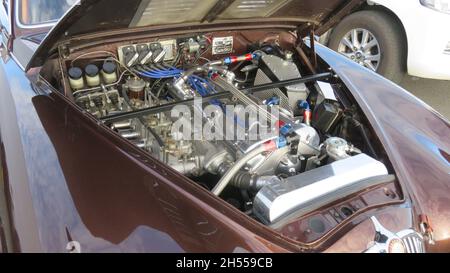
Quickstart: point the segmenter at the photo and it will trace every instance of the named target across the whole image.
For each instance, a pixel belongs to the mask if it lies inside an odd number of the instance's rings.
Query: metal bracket
[[[317,69],[317,56],[315,46],[316,41],[315,38],[315,32],[314,25],[310,31],[310,37],[311,55],[312,63],[314,68]]]
[[[433,228],[431,226],[428,216],[424,215],[419,215],[420,223],[419,225],[421,232],[425,239],[427,239],[428,243],[431,245],[435,245],[434,234]]]
[[[305,25],[298,26],[296,31],[297,35],[297,42],[295,47],[297,52],[312,74],[316,74],[317,64],[318,66],[315,44],[316,43],[315,36],[316,30],[316,25],[310,22]],[[310,41],[310,55],[309,58],[303,49],[307,47],[303,39],[304,37],[308,37]]]
[[[63,43],[58,46],[58,54],[61,58],[66,59],[70,56],[70,50],[68,44]]]

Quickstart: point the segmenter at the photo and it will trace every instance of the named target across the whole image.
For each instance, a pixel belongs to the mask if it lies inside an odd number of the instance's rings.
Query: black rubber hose
[[[154,94],[151,89],[150,91],[152,93],[159,98],[160,97],[164,97],[168,94],[167,93],[166,91],[165,93],[161,94],[162,91],[165,87],[168,81],[167,79],[167,81],[163,81],[160,83],[159,83],[160,85],[157,90],[156,94]]]
[[[351,120],[353,125],[359,130],[361,135],[363,138],[372,157],[373,157],[376,159],[378,158],[377,153],[376,153],[374,148],[371,143],[364,126],[362,123],[357,120],[353,118]]]
[[[236,175],[230,180],[230,184],[237,188],[245,190],[249,190],[252,186],[253,183],[252,182],[253,178],[251,174],[247,172],[239,171],[241,172],[236,173]]]
[[[138,119],[141,123],[153,136],[156,140],[160,146],[160,147],[164,147],[165,146],[164,142],[161,138],[151,127],[147,125],[142,117],[138,117]],[[136,110],[132,105],[130,100],[124,88],[122,88],[122,95],[128,105],[134,110]]]
[[[264,187],[274,182],[279,179],[276,177],[262,177],[258,175],[250,174],[249,172],[245,171],[240,171],[236,173],[236,174],[230,181],[229,183],[235,187],[240,189],[243,190],[249,190],[253,192],[256,192],[260,190]]]

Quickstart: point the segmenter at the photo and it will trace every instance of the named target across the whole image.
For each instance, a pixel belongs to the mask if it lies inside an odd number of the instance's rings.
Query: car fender
[[[410,198],[417,230],[419,230],[420,215],[426,215],[432,224],[436,241],[435,250],[450,251],[450,144],[448,138],[450,134],[450,122],[425,103],[402,88],[379,75],[355,63],[341,55],[321,45],[316,45],[316,52],[324,61],[328,63],[347,87],[368,119],[374,131],[385,149],[403,189]]]
[[[29,82],[20,66],[11,58],[7,58],[0,61],[0,129],[2,133],[1,138],[4,149],[3,159],[2,157],[5,175],[5,194],[10,202],[8,206],[13,237],[13,251],[21,251],[33,252],[41,250],[35,212],[33,208],[32,197],[29,183],[29,173],[26,168],[26,158],[24,152],[23,138],[23,132],[27,132],[24,135],[30,137],[31,132],[26,130],[25,121],[31,113],[27,112],[28,108],[26,106],[27,98],[35,95],[29,87]],[[30,89],[28,94],[22,91]]]

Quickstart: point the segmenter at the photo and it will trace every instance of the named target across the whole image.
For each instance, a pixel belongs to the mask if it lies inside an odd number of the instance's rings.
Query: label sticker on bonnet
[[[233,37],[231,36],[227,37],[217,37],[213,38],[212,45],[212,55],[228,54],[233,52]]]

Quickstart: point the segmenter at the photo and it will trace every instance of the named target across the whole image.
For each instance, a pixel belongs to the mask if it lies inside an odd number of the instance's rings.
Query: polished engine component
[[[324,147],[328,156],[332,159],[335,160],[339,160],[344,159],[350,157],[351,152],[352,153],[361,153],[361,151],[348,143],[347,141],[341,138],[335,137],[331,137],[333,138],[328,138],[324,143]]]
[[[141,123],[136,120],[128,120],[114,123],[109,127],[114,130],[120,135],[124,138],[129,140],[135,145],[140,148],[150,150],[151,146],[150,147],[151,141],[148,132]]]
[[[190,87],[188,85],[184,79],[180,77],[172,86],[171,90],[171,94],[175,96],[177,98],[181,100],[191,99],[192,98],[196,96],[195,91]]]
[[[230,146],[236,148],[236,152],[245,155],[256,149],[264,143],[278,138],[278,128],[276,128],[277,122],[282,119],[287,122],[291,122],[291,120],[280,115],[278,116],[268,110],[268,108],[263,107],[254,100],[250,98],[232,84],[230,84],[230,80],[223,77],[219,77],[213,82],[221,89],[232,93],[237,102],[246,107],[247,113],[249,116],[254,115],[259,117],[259,119],[245,124],[245,128],[240,128],[244,130],[244,134],[247,135],[254,133],[255,140],[249,138],[244,140],[227,140]],[[250,169],[256,172],[262,163],[268,158],[261,156],[255,156],[248,164]],[[237,122],[237,126],[242,127],[241,123]],[[259,132],[253,129],[256,128],[260,128]],[[263,134],[261,128],[265,128],[264,133]]]
[[[265,55],[265,54],[260,57],[260,65],[261,69],[258,70],[255,81],[255,86],[276,81],[291,80],[289,79],[301,78],[301,75],[295,63],[291,61],[283,59],[274,55]],[[263,100],[276,96],[280,98],[280,106],[291,112],[295,109],[297,100],[306,100],[309,92],[305,84],[295,84],[297,85],[288,86],[282,89],[274,89],[259,93],[257,96]]]
[[[361,154],[356,156],[341,160],[295,176],[286,179],[280,183],[276,183],[265,186],[255,197],[253,210],[260,220],[268,224],[272,224],[288,216],[292,213],[300,214],[304,214],[310,211],[311,204],[321,204],[320,199],[324,200],[328,203],[341,196],[339,193],[346,190],[353,192],[364,189],[369,185],[377,184],[380,182],[376,179],[372,180],[368,178],[383,176],[388,174],[386,167],[380,162],[364,154]]]
[[[225,163],[231,164],[233,158],[223,146],[219,143],[213,143],[208,141],[196,140],[180,140],[172,129],[173,121],[170,117],[170,113],[160,113],[146,118],[146,124],[153,129],[154,133],[161,137],[164,143],[164,147],[154,148],[158,145],[154,139],[147,135],[145,138],[148,148],[153,147],[154,155],[167,164],[179,172],[185,175],[197,177],[202,175],[207,172],[214,174],[220,173],[219,168]],[[121,126],[120,122],[114,126]]]
[[[222,164],[230,165],[233,159],[227,151],[220,145],[213,145],[213,143],[205,141],[191,141],[193,142],[179,141],[176,142],[172,141],[164,151],[164,159],[166,163],[179,172],[186,175],[198,177],[206,173],[218,174],[221,173],[220,168],[224,165]]]
[[[308,125],[302,123],[300,124],[296,124],[293,126],[294,132],[298,135],[298,139],[297,154],[302,155],[316,155],[319,151],[320,137],[317,131],[312,127]]]
[[[191,39],[188,40],[185,45],[185,49],[190,53],[195,53],[199,51],[201,46],[200,43],[191,38]]]

